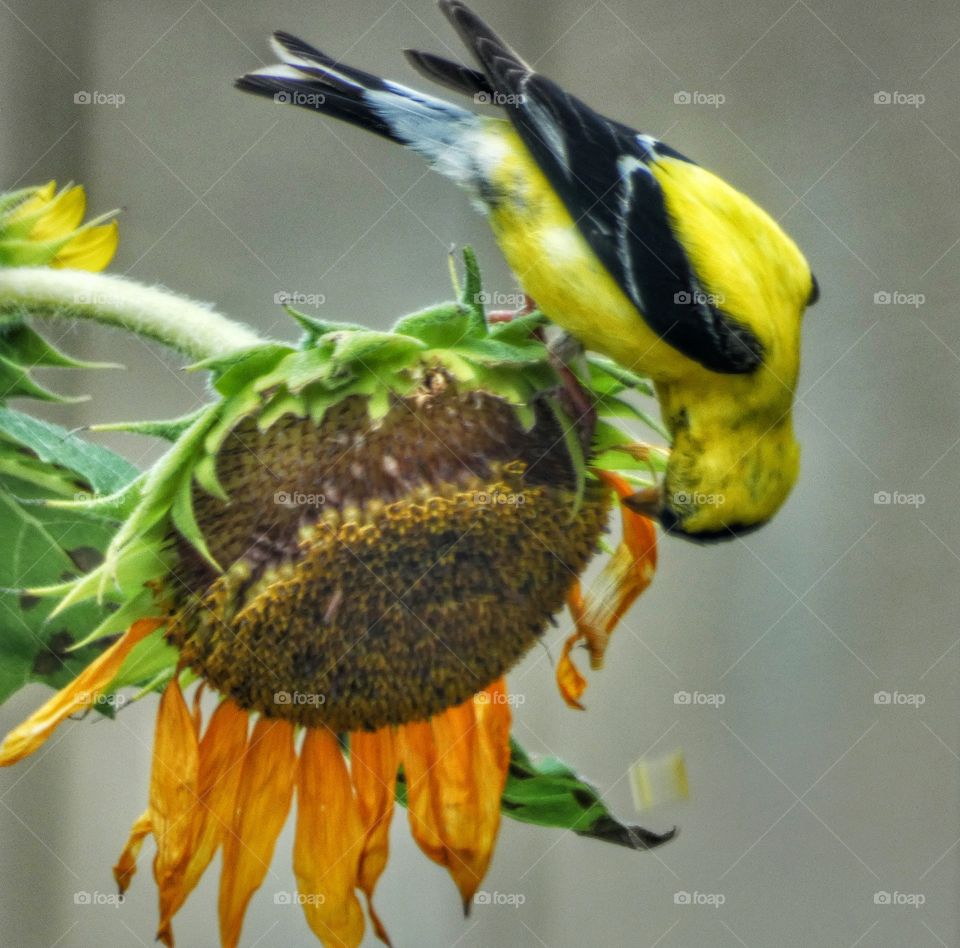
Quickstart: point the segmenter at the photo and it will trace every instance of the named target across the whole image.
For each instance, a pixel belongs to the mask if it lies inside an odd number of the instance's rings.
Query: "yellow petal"
[[[223,840],[231,825],[247,741],[248,714],[228,699],[220,703],[212,715],[199,747],[197,794],[190,819],[194,831],[185,860],[180,869],[178,884],[170,889],[169,897],[162,904],[159,931],[168,932],[173,918],[197,884]],[[195,726],[199,728],[195,701],[194,714]]]
[[[56,182],[52,180],[39,188],[25,201],[18,206],[10,215],[10,220],[19,221],[29,217],[42,210],[53,198],[56,192]]]
[[[355,893],[364,838],[364,831],[345,760],[335,735],[325,729],[308,729],[301,749],[298,788],[298,807],[294,861],[294,868],[303,909],[310,928],[325,945],[352,948],[360,944],[364,930],[363,911]]]
[[[222,948],[237,948],[246,907],[253,894],[262,883],[270,864],[277,838],[289,812],[296,775],[296,756],[293,743],[293,726],[282,720],[260,718],[254,727],[243,762],[231,829],[224,839],[219,901],[220,932]]]
[[[86,209],[86,197],[84,189],[79,185],[62,191],[51,200],[45,203],[42,215],[34,225],[30,233],[32,239],[40,241],[54,239],[65,236],[81,225]]]
[[[149,804],[150,822],[157,848],[153,869],[158,888],[161,924],[156,938],[169,946],[174,943],[168,920],[172,917],[171,904],[182,904],[180,893],[184,867],[189,857],[194,837],[198,795],[199,749],[195,724],[175,677],[164,690],[157,718],[150,785]]]
[[[350,742],[351,771],[362,825],[365,833],[359,868],[359,885],[366,894],[369,913],[377,935],[387,945],[391,944],[386,931],[373,906],[373,893],[377,882],[387,863],[389,848],[389,830],[394,808],[396,780],[399,762],[399,751],[395,729],[389,727],[373,732],[358,732],[351,735]]]
[[[116,220],[83,230],[59,250],[49,266],[56,268],[66,268],[99,271],[104,269],[114,257],[118,243],[118,226]]]
[[[501,798],[509,763],[510,712],[503,680],[498,681],[466,702],[434,717],[431,721],[404,725],[400,731],[401,758],[407,781],[409,821],[415,840],[429,858],[448,869],[462,895],[465,912],[488,867],[499,827]]]
[[[45,742],[60,723],[74,713],[89,708],[112,682],[130,651],[142,640],[162,624],[165,620],[157,618],[147,618],[136,621],[119,640],[107,649],[69,684],[58,692],[31,716],[8,734],[0,748],[0,767],[13,764],[34,751]]]
[[[152,830],[149,808],[134,823],[131,829],[129,838],[113,870],[113,874],[118,886],[119,892],[122,896],[128,888],[137,868],[136,864],[145,838]]]

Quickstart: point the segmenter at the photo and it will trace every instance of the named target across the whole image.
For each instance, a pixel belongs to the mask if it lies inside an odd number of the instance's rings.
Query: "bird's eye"
[[[808,307],[814,305],[820,298],[820,288],[815,276],[811,275],[812,287],[806,304]]]

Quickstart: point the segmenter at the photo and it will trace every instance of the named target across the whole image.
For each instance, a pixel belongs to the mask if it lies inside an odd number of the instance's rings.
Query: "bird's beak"
[[[622,504],[632,511],[653,520],[658,520],[663,508],[663,499],[660,487],[655,486],[646,488],[622,499]]]

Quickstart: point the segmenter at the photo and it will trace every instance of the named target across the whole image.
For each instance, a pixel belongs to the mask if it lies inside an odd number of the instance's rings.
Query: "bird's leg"
[[[662,491],[659,485],[641,489],[633,494],[621,499],[621,503],[632,511],[653,520],[658,519],[662,504]]]
[[[508,322],[519,316],[527,315],[536,309],[536,305],[532,298],[523,293],[524,305],[516,310],[496,310],[488,312],[486,317],[488,324],[497,323]]]
[[[577,425],[585,451],[589,450],[598,415],[594,398],[581,382],[571,365],[575,359],[581,359],[583,352],[582,346],[571,337],[565,334],[557,340],[552,340],[548,347],[548,358],[551,366],[560,380],[559,397],[561,404]]]

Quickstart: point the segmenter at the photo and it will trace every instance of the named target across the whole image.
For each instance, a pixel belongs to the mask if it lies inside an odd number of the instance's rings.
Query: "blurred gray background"
[[[960,8],[949,2],[852,4],[829,0],[655,3],[650,0],[478,0],[478,7],[534,64],[607,113],[660,137],[723,175],[780,218],[811,260],[824,294],[806,319],[797,423],[804,452],[802,480],[782,513],[760,533],[710,550],[666,540],[656,581],[615,634],[606,670],[591,675],[585,715],[561,706],[547,653],[536,648],[509,678],[520,704],[514,732],[533,751],[558,753],[596,781],[622,815],[659,829],[680,825],[680,837],[655,853],[640,854],[506,820],[485,891],[525,896],[521,907],[478,905],[465,921],[449,878],[414,848],[402,815],[394,823],[392,860],[379,888],[379,908],[397,946],[840,946],[959,945],[960,537],[956,473],[960,459],[960,341],[956,308],[960,254]],[[418,85],[399,53],[412,45],[460,55],[452,33],[430,1],[313,3],[306,0],[113,2],[0,0],[0,188],[70,178],[87,183],[93,210],[124,207],[116,271],[209,301],[271,335],[295,337],[273,296],[280,292],[323,295],[322,316],[386,327],[399,315],[449,295],[446,250],[468,242],[477,247],[490,291],[515,290],[482,219],[451,184],[425,172],[418,157],[353,129],[235,92],[230,80],[270,57],[266,37],[274,27],[298,32],[340,58]],[[151,945],[156,917],[150,843],[124,906],[73,904],[76,891],[114,892],[109,869],[145,799],[156,701],[146,700],[109,723],[67,725],[42,754],[0,775],[0,942],[27,948]],[[50,414],[64,424],[180,414],[204,400],[203,380],[184,374],[176,357],[115,333],[82,327],[61,342],[75,353],[125,362],[126,372],[89,374],[70,383],[94,399]],[[300,911],[273,903],[272,893],[293,888],[288,826],[268,878],[246,917],[244,946],[312,944]],[[634,759],[679,748],[686,754],[693,794],[688,802],[634,814],[625,772]],[[211,872],[177,919],[178,946],[206,948],[216,943],[216,872]],[[3,733],[45,696],[31,687],[0,710]],[[108,442],[142,465],[158,456],[154,443],[117,435]],[[77,91],[123,94],[123,106],[74,104]],[[677,691],[724,696],[720,707],[676,704]],[[722,906],[675,904],[678,891],[724,896]],[[923,494],[921,506],[876,503],[882,491]],[[922,696],[922,704],[876,704],[879,691]],[[875,903],[878,891],[922,897],[923,905]],[[566,626],[547,639],[555,656]]]

